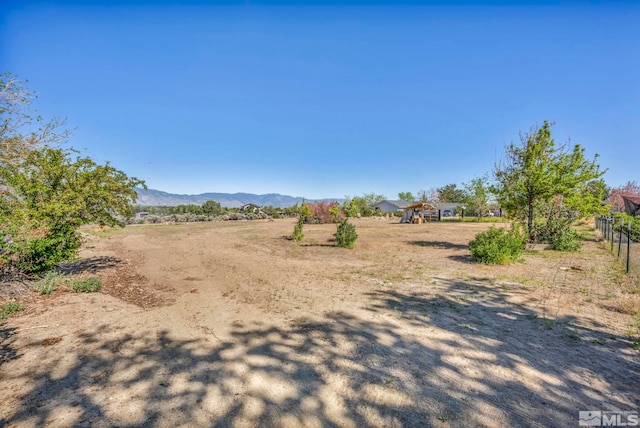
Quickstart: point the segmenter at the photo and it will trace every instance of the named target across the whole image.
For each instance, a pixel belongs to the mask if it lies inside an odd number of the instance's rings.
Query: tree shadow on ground
[[[479,282],[466,282],[437,278],[438,283],[444,284],[444,293],[435,296],[429,291],[379,291],[370,293],[372,311],[388,311],[398,314],[407,322],[419,328],[438,329],[452,335],[461,348],[477,350],[486,357],[485,374],[474,390],[477,398],[486,403],[494,403],[511,415],[510,422],[518,426],[531,426],[537,423],[543,426],[573,426],[579,410],[637,410],[640,406],[640,397],[637,393],[637,383],[640,378],[640,361],[629,337],[610,334],[603,323],[593,322],[585,326],[573,317],[552,318],[547,315],[555,309],[549,308],[536,312],[529,308],[509,301],[513,294],[527,294],[513,289],[507,294]],[[465,376],[464,366],[482,367],[481,357],[463,357],[453,372]],[[500,373],[523,374],[520,380],[517,375],[501,378]]]
[[[5,323],[0,322],[0,366],[5,363],[12,360],[18,359],[20,356],[17,351],[13,346],[12,342],[13,342],[12,338],[16,333],[16,328],[11,327],[7,327]]]
[[[166,331],[148,331],[126,334],[105,324],[89,332],[78,333],[58,347],[57,352],[73,353],[71,363],[61,368],[55,358],[43,362],[36,372],[10,374],[30,386],[18,405],[0,420],[0,425],[46,425],[53,422],[76,426],[145,426],[168,425],[215,426],[440,426],[446,419],[451,426],[576,426],[579,410],[633,410],[640,407],[636,381],[640,378],[639,362],[625,338],[603,332],[601,325],[577,326],[572,319],[556,320],[551,329],[532,310],[508,302],[510,296],[485,285],[436,279],[448,293],[434,296],[427,288],[410,291],[382,290],[371,292],[367,309],[373,313],[373,320],[365,320],[347,313],[333,312],[320,321],[297,319],[285,327],[236,324],[228,339],[219,340],[214,336],[192,339],[174,338]]]
[[[456,244],[451,242],[445,241],[428,241],[416,240],[414,241],[409,241],[409,244],[417,246],[430,248],[441,249],[455,249],[464,250],[468,249],[468,245],[464,244]]]
[[[470,254],[466,255],[453,255],[446,257],[449,259],[458,262],[467,264],[471,264],[474,263],[472,259]]]
[[[123,261],[117,257],[105,256],[101,256],[99,257],[93,257],[71,262],[66,262],[58,264],[58,270],[65,274],[78,274],[87,272],[92,273],[96,273],[103,270],[115,267]]]

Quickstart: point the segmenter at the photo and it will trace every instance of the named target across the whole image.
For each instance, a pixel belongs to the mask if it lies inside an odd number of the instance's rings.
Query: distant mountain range
[[[261,206],[289,207],[302,202],[302,197],[294,197],[286,195],[276,194],[267,194],[261,195],[246,193],[205,193],[196,195],[174,194],[152,189],[145,190],[141,188],[136,188],[138,195],[137,205],[144,206],[172,206],[194,204],[200,205],[209,200],[213,200],[228,208],[236,208],[249,203],[255,204]],[[316,202],[320,200],[306,199],[310,202]],[[333,200],[342,201],[337,198],[333,199],[330,198],[326,200]]]

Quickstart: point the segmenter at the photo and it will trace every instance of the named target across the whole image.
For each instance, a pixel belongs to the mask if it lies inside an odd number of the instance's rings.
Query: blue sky
[[[461,183],[490,172],[508,143],[519,139],[519,133],[546,120],[557,122],[553,129],[556,141],[582,144],[590,157],[599,152],[601,167],[610,169],[604,178],[613,186],[640,179],[640,1],[454,2],[324,2],[183,2],[31,1],[4,0],[0,9],[0,71],[10,71],[29,82],[29,87],[40,94],[35,107],[44,117],[63,116],[75,131],[69,143],[100,162],[108,161],[128,174],[147,180],[148,187],[175,193],[231,192],[278,193],[314,198],[350,196],[373,192],[395,199],[398,193]]]

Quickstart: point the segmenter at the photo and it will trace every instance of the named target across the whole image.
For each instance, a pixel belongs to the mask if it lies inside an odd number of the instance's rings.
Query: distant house
[[[460,203],[438,203],[435,209],[440,211],[440,216],[445,217],[451,217],[455,215],[455,210],[459,208],[460,209],[465,210],[466,208],[464,204]]]
[[[249,203],[245,204],[240,207],[240,212],[243,213],[259,213],[261,207],[255,204]]]
[[[138,219],[143,219],[149,215],[149,212],[139,212],[135,214],[135,218]]]
[[[393,213],[404,210],[407,207],[411,205],[417,203],[412,201],[390,200],[384,200],[373,205],[374,211],[379,211],[383,213]]]

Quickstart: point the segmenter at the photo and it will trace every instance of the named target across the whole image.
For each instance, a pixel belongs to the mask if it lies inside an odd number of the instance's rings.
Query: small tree
[[[467,208],[471,211],[477,213],[478,221],[480,221],[483,215],[483,213],[487,211],[489,203],[490,191],[487,177],[485,176],[479,178],[475,178],[464,184],[465,191],[464,202]]]
[[[602,211],[601,197],[594,190],[593,183],[599,179],[604,173],[596,162],[598,155],[592,160],[585,159],[585,149],[578,144],[569,149],[567,144],[557,147],[551,135],[551,124],[545,121],[542,127],[532,127],[529,133],[520,135],[521,145],[511,143],[506,149],[506,158],[497,165],[494,171],[496,182],[492,189],[497,196],[501,207],[507,211],[508,215],[522,223],[531,242],[536,240],[534,222],[539,215],[536,211],[536,207],[551,203],[554,197],[561,196],[564,205],[568,208],[566,212],[572,214],[572,220]]]
[[[307,218],[311,218],[314,214],[312,209],[303,199],[303,203],[299,209],[299,217],[297,221],[292,235],[292,239],[297,242],[303,241],[304,237],[304,224]]]
[[[357,205],[353,203],[353,200],[347,196],[343,203],[342,210],[346,216],[345,220],[340,221],[337,227],[337,231],[334,235],[336,239],[336,246],[344,248],[353,248],[357,239],[356,226],[348,222],[349,218],[357,215],[358,211]],[[339,215],[339,208],[333,207],[331,211],[337,219]]]

